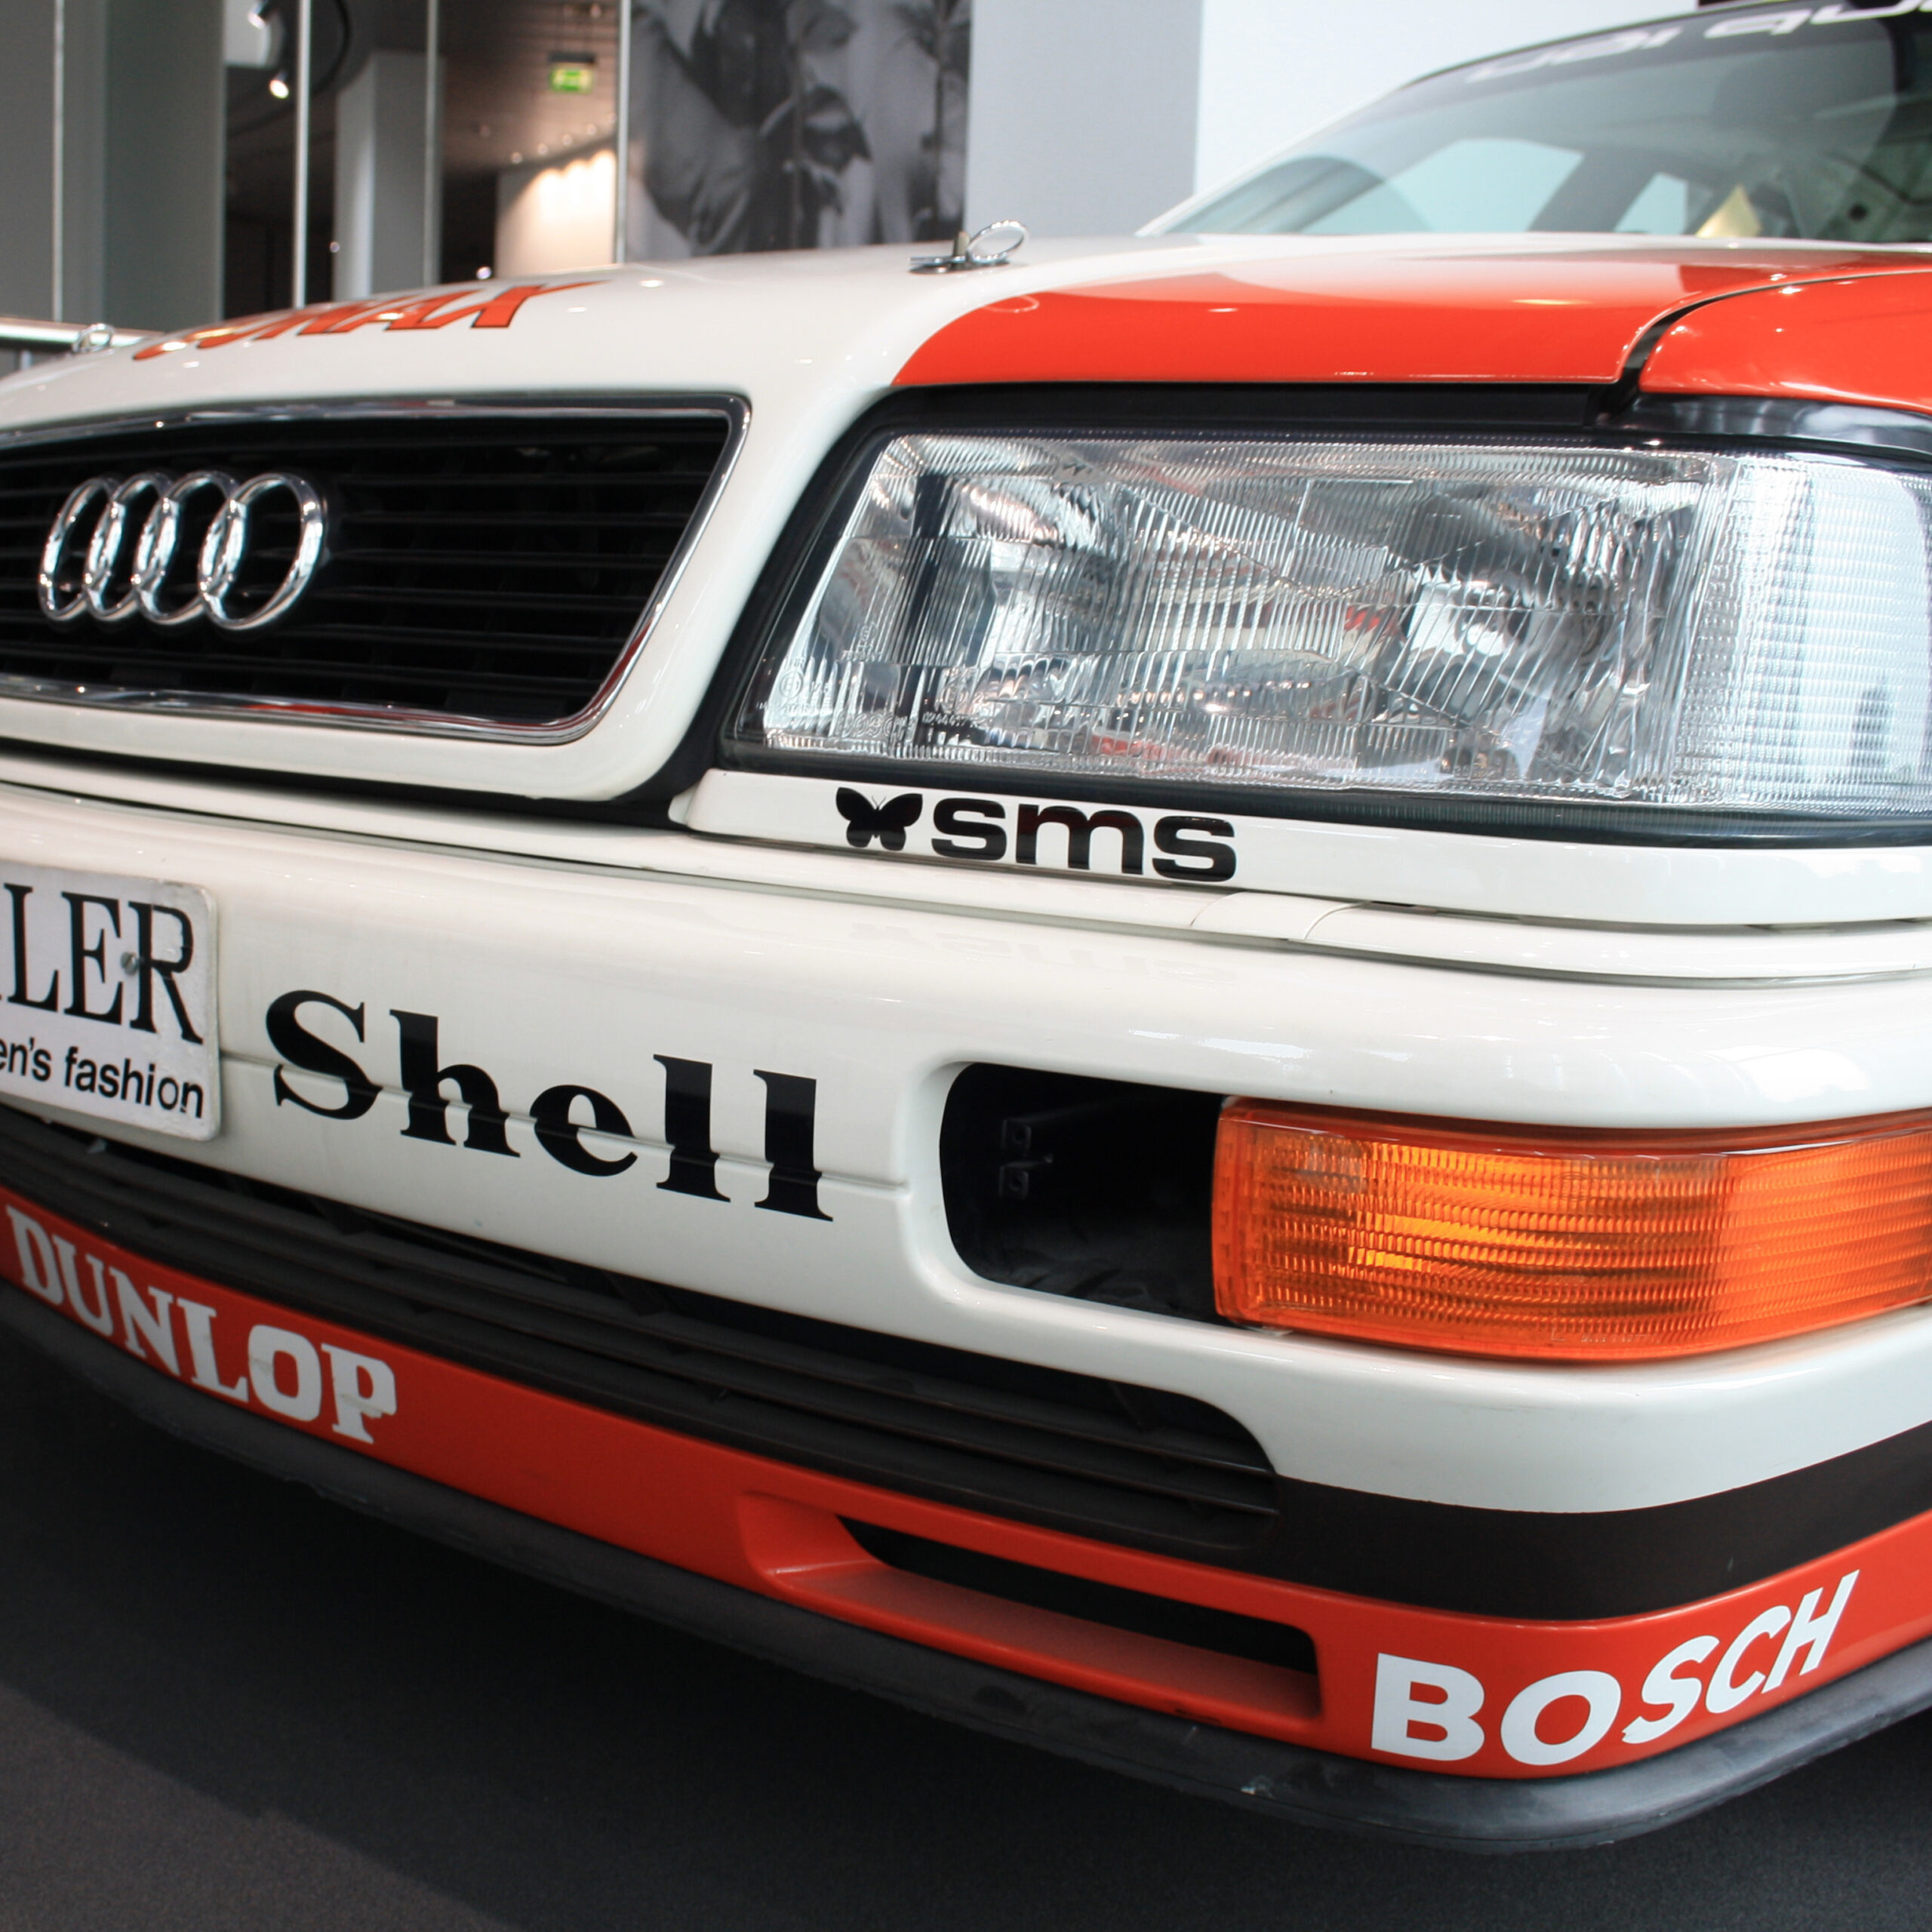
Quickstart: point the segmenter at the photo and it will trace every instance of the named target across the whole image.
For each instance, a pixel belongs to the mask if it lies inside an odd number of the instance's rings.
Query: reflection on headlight
[[[797,626],[777,641],[738,731],[769,747],[1044,773],[1128,775],[1245,786],[1393,789],[1531,799],[1850,814],[1923,811],[1928,792],[1927,481],[1832,457],[1440,440],[1361,441],[1240,435],[1065,438],[928,433],[884,444]]]

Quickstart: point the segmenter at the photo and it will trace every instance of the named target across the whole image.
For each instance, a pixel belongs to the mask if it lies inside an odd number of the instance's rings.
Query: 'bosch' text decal
[[[466,306],[451,306],[465,301],[473,291],[455,289],[420,297],[309,305],[301,308],[239,318],[169,336],[137,350],[133,360],[143,360],[187,349],[207,350],[248,341],[260,342],[286,335],[334,337],[371,326],[389,333],[440,330],[466,321],[474,329],[503,329],[510,327],[526,303],[540,296],[591,285],[582,281],[555,284],[531,283],[506,286]]]
[[[1700,1708],[1720,1717],[1783,1687],[1789,1676],[1814,1673],[1822,1663],[1860,1574],[1854,1568],[1838,1577],[1826,1603],[1824,1587],[1809,1589],[1796,1605],[1775,1604],[1761,1610],[1728,1638],[1703,1633],[1678,1643],[1657,1660],[1644,1679],[1620,1736],[1626,1746],[1649,1746],[1675,1730]],[[1475,1757],[1485,1746],[1487,1690],[1478,1675],[1460,1667],[1383,1653],[1377,1658],[1371,1743],[1377,1752],[1413,1758],[1452,1763]],[[1581,1758],[1604,1741],[1632,1703],[1619,1677],[1601,1668],[1562,1671],[1539,1678],[1512,1697],[1496,1721],[1497,1737],[1509,1758],[1518,1764],[1545,1768]]]

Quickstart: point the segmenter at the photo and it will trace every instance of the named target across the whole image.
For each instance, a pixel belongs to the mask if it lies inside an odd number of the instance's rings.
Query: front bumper
[[[1898,1111],[1932,1103],[1932,978],[1921,973],[1847,983],[1664,986],[1441,968],[1158,928],[1190,894],[1075,881],[942,878],[956,903],[914,900],[905,869],[819,854],[745,851],[675,833],[581,826],[546,839],[515,822],[448,823],[417,811],[357,808],[357,833],[295,829],[275,795],[149,783],[180,807],[130,806],[12,783],[0,789],[0,859],[170,879],[206,888],[220,908],[223,1135],[199,1149],[118,1128],[115,1137],[229,1172],[515,1247],[922,1342],[1174,1392],[1231,1414],[1297,1481],[1458,1509],[1528,1514],[1642,1512],[1738,1490],[1831,1462],[1932,1423],[1932,1307],[1717,1357],[1605,1368],[1484,1362],[1179,1321],[992,1284],[963,1266],[948,1235],[937,1152],[946,1094],[961,1066],[986,1063],[1287,1102],[1578,1125],[1746,1126]],[[466,1145],[462,1100],[449,1086],[446,1143],[414,1137],[400,1075],[400,1013],[435,1020],[439,1062],[486,1073],[508,1113],[509,1158]],[[570,1082],[597,1088],[623,1109],[629,1137],[581,1137],[626,1172],[586,1177],[540,1150],[528,1113],[534,1097]],[[772,1074],[813,1082],[817,1217],[766,1209]],[[666,1188],[668,1060],[707,1075],[715,1198]],[[375,1098],[352,1118],[309,1111],[343,1106],[341,1080],[293,1066],[269,1035],[270,1008],[298,993],[302,1029],[363,1070]]]
[[[210,890],[220,910],[223,1137],[202,1146],[116,1135],[198,1166],[590,1267],[906,1341],[1190,1398],[1230,1416],[1260,1445],[1291,1506],[1269,1564],[1204,1561],[768,1454],[541,1385],[174,1254],[20,1186],[4,1254],[8,1309],[112,1363],[197,1414],[241,1421],[476,1500],[528,1522],[851,1626],[1095,1698],[1131,1730],[1163,1712],[1244,1752],[1291,1747],[1334,1789],[1400,1774],[1481,1790],[1592,1786],[1772,1722],[1932,1630],[1921,1577],[1932,1555],[1932,1309],[1714,1358],[1617,1368],[1521,1367],[1247,1332],[999,1287],[972,1275],[950,1245],[937,1170],[940,1112],[958,1068],[986,1062],[1258,1097],[1589,1124],[1755,1122],[1922,1105],[1932,1089],[1922,983],[1673,987],[1449,971],[1134,925],[1118,888],[992,903],[924,904],[863,860],[772,854],[733,877],[729,851],[673,833],[582,833],[568,858],[413,845],[407,815],[352,836],[10,787],[0,812],[0,858],[180,881]],[[848,1525],[1305,1634],[1312,1671],[1046,1611],[882,1560]],[[679,1188],[666,1095],[674,1065],[709,1081],[709,1187]],[[578,1132],[575,1167],[533,1133],[532,1097],[566,1088],[612,1099],[623,1131]],[[398,1068],[412,1026],[451,1072],[430,1134]],[[465,1121],[487,1081],[507,1121],[494,1142]],[[774,1099],[792,1096],[788,1140],[774,1152]],[[1826,1749],[1843,1727],[1777,1719]],[[1714,1770],[1685,1808],[1737,1787]],[[1560,1840],[1512,1825],[1487,1834],[1508,1843]],[[1687,1564],[1656,1563],[1663,1529]]]
[[[1534,1780],[1469,1778],[1363,1761],[1300,1744],[1268,1740],[1094,1695],[724,1583],[503,1506],[185,1389],[21,1294],[0,1291],[0,1324],[147,1420],[181,1437],[393,1523],[687,1632],[991,1734],[1300,1824],[1339,1827],[1422,1845],[1497,1852],[1582,1848],[1644,1833],[1694,1815],[1932,1705],[1932,1640],[1923,1641],[1714,1736],[1614,1770]]]
[[[285,1470],[307,1469],[320,1448],[332,1492],[358,1497],[403,1473],[416,1494],[493,1506],[485,1520],[639,1558],[826,1618],[1081,1694],[1116,1709],[1109,1733],[1144,1741],[1112,1752],[1126,1767],[1172,1774],[1173,1741],[1149,1712],[1220,1739],[1218,1763],[1245,1767],[1238,1792],[1306,1816],[1312,1767],[1352,1760],[1333,1813],[1357,1823],[1515,1844],[1613,1835],[1712,1801],[1749,1781],[1734,1750],[1720,1749],[1661,1812],[1651,1792],[1618,1825],[1592,1797],[1574,1819],[1510,1793],[1574,1762],[1597,1774],[1556,1782],[1593,1793],[1651,1759],[1730,1739],[1734,1727],[1914,1645],[1932,1628],[1920,1581],[1932,1558],[1932,1515],[1921,1516],[1791,1571],[1712,1599],[1647,1615],[1581,1624],[1472,1617],[1352,1596],[1074,1537],[774,1460],[571,1400],[161,1265],[8,1189],[0,1195],[11,1234],[0,1317],[185,1433]],[[1040,1576],[1103,1586],[1113,1600],[1195,1607],[1246,1629],[1300,1634],[1311,1669],[1137,1629],[959,1584],[872,1555],[878,1535]],[[1428,1800],[1442,1821],[1425,1828],[1380,1814],[1407,1786],[1371,1775],[1361,1760],[1453,1761],[1455,1783],[1496,1795],[1491,1810],[1472,1795]],[[1767,1765],[1839,1740],[1846,1717],[1777,1731]],[[1377,1796],[1365,1813],[1348,1793],[1359,1784]],[[1863,1696],[1847,1706],[1866,1725],[1872,1706]]]

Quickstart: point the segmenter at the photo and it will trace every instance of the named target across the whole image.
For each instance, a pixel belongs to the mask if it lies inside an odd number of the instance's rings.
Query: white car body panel
[[[1,699],[0,857],[190,881],[220,905],[226,1124],[216,1143],[165,1151],[358,1206],[827,1319],[1173,1390],[1220,1406],[1252,1431],[1284,1475],[1394,1496],[1509,1510],[1628,1510],[1717,1492],[1809,1466],[1932,1420],[1932,1308],[1724,1355],[1632,1367],[1509,1366],[1191,1323],[995,1285],[971,1275],[951,1247],[937,1177],[937,1121],[951,1075],[980,1060],[1321,1105],[1575,1127],[1751,1127],[1886,1113],[1932,1102],[1932,851],[1915,848],[1674,850],[1254,818],[1232,888],[937,864],[843,851],[825,781],[714,771],[678,803],[677,831],[250,786],[248,771],[586,801],[619,796],[654,774],[685,737],[764,561],[829,450],[935,329],[992,298],[1121,275],[1182,251],[1202,269],[1300,248],[1389,252],[1386,237],[1301,242],[1170,238],[1037,245],[998,275],[915,278],[891,251],[592,269],[497,335],[351,334],[78,359],[0,381],[0,436],[180,413],[402,398],[742,398],[750,420],[729,485],[609,711],[571,743],[515,742]],[[592,1081],[632,1118],[638,1168],[618,1181],[589,1180],[546,1160],[516,1115],[517,1165],[401,1139],[391,1008],[438,1014],[448,1054],[486,1065],[514,1110],[552,1081]],[[386,1091],[364,1119],[336,1123],[274,1103],[265,1009],[295,987],[368,1007],[363,1060]],[[820,1081],[817,1150],[830,1223],[749,1211],[763,1180],[756,1067],[791,1069]],[[714,1128],[728,1208],[663,1192],[658,1053],[718,1066]],[[168,758],[172,774],[98,762],[100,754]]]
[[[1583,1512],[1641,1508],[1740,1486],[1843,1454],[1932,1420],[1932,1308],[1712,1358],[1618,1367],[1498,1364],[1182,1321],[983,1282],[961,1265],[947,1236],[935,1153],[945,1088],[961,1065],[988,1060],[1291,1100],[1582,1125],[1774,1124],[1907,1106],[1932,1088],[1924,974],[1854,983],[1669,987],[1452,971],[1128,927],[837,894],[822,883],[835,869],[884,884],[934,871],[812,855],[812,887],[717,876],[716,847],[681,833],[612,831],[605,862],[589,857],[604,828],[579,829],[577,857],[541,860],[111,803],[13,784],[0,794],[0,858],[173,878],[207,887],[220,906],[225,1133],[205,1148],[125,1131],[121,1137],[267,1181],[509,1244],[888,1333],[1168,1389],[1214,1404],[1249,1427],[1284,1475],[1396,1496],[1503,1509]],[[510,1109],[515,1161],[405,1139],[390,1009],[436,1014],[445,1055],[484,1066]],[[362,1119],[336,1122],[275,1102],[263,1017],[272,999],[300,987],[366,1008],[365,1041],[324,1013],[312,1029],[354,1055],[385,1091]],[[817,1078],[823,1223],[763,1213],[759,1067]],[[614,1096],[634,1126],[630,1173],[590,1180],[544,1158],[521,1110],[539,1090],[570,1080]],[[658,1054],[715,1065],[713,1131],[725,1204],[664,1192]],[[1074,881],[1025,881],[1057,893],[1173,904],[1195,897]],[[290,1083],[326,1105],[338,1087],[297,1072]],[[695,848],[711,875],[679,869],[680,848]]]

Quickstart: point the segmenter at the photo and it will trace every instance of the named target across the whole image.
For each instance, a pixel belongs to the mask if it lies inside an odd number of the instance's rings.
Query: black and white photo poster
[[[971,0],[634,0],[629,255],[635,259],[950,238],[962,221]]]

